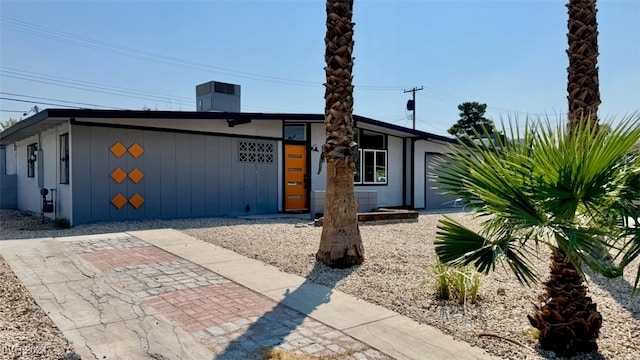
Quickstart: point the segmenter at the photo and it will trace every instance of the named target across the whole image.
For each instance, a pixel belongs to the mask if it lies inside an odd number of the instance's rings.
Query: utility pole
[[[423,90],[423,85],[419,88],[415,87],[409,90],[404,90],[404,93],[412,92],[413,96],[413,99],[408,101],[407,104],[407,110],[411,110],[412,112],[413,123],[413,127],[414,131],[416,128],[416,124],[415,103],[415,95],[417,91]]]

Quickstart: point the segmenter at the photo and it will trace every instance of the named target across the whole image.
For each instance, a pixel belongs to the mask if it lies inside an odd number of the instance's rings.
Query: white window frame
[[[388,150],[370,149],[358,149],[359,163],[359,167],[360,181],[355,181],[355,173],[354,176],[354,184],[371,185],[388,185]],[[382,165],[384,168],[384,181],[375,181],[375,175],[374,177],[374,181],[365,181],[365,176],[364,172],[365,164],[365,156],[364,158],[365,153],[373,153],[374,168],[378,168]],[[377,153],[384,153],[384,164],[377,164]],[[358,164],[355,165],[358,166]]]

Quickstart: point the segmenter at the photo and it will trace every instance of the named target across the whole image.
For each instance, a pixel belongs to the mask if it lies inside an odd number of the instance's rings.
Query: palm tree
[[[530,285],[538,279],[530,261],[531,257],[537,257],[539,244],[548,246],[552,252],[549,279],[544,282],[545,292],[539,299],[540,304],[529,320],[539,331],[540,346],[564,356],[597,350],[597,342],[602,318],[587,292],[582,264],[609,277],[619,276],[626,265],[640,254],[639,228],[632,229],[627,226],[629,216],[638,217],[632,201],[640,195],[640,156],[628,152],[640,137],[640,116],[635,115],[625,119],[616,127],[607,132],[594,130],[587,121],[579,122],[569,137],[561,126],[554,130],[548,121],[528,122],[522,141],[497,139],[487,144],[476,144],[460,138],[460,147],[439,160],[439,180],[446,192],[460,197],[477,207],[473,211],[482,220],[481,231],[475,232],[447,217],[439,223],[435,245],[437,255],[442,262],[457,265],[473,264],[480,272],[489,273],[503,259],[521,283]],[[618,249],[619,265],[598,255],[598,249]],[[522,139],[517,130],[510,130],[511,139]]]
[[[353,24],[352,20],[353,0],[328,0],[326,4],[327,18],[327,30],[325,40],[326,47],[325,58],[326,62],[325,121],[325,142],[321,156],[327,160],[326,192],[323,227],[319,249],[315,256],[317,260],[329,266],[343,268],[361,264],[364,259],[364,249],[358,225],[353,178],[355,169],[353,146],[353,93],[352,76],[353,60],[352,55],[354,43],[353,38]]]
[[[598,55],[596,5],[596,0],[570,0],[567,5],[569,18],[568,23],[568,48],[567,53],[569,57],[568,80],[569,127],[573,127],[582,119],[590,119],[593,126],[597,126],[597,113],[600,100],[597,60]]]

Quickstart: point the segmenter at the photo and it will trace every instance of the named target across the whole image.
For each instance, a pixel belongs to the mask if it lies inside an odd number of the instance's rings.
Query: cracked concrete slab
[[[114,278],[98,270],[69,251],[59,242],[54,239],[39,239],[31,242],[19,241],[2,242],[1,252],[18,277],[28,289],[38,304],[50,317],[67,338],[72,342],[77,353],[84,359],[147,359],[157,357],[171,359],[200,359],[211,358],[212,354],[187,333],[174,325],[150,307],[143,304],[135,295],[118,285]]]

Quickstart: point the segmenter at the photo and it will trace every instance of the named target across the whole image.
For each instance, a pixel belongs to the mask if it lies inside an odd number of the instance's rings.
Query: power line
[[[38,102],[20,99],[9,98],[5,97],[0,97],[0,100],[3,100],[21,102],[35,104],[35,103],[43,105],[47,105],[64,107],[69,108],[79,108],[81,107],[65,105],[50,103],[42,102]]]
[[[211,71],[259,81],[274,82],[290,85],[313,87],[323,86],[318,82],[310,81],[239,71],[151,52],[111,43],[65,32],[0,15],[0,26],[7,29],[62,42],[73,45],[153,62],[211,72]],[[423,88],[426,93],[422,96],[446,103],[458,103],[464,99],[433,88]],[[20,74],[16,72],[2,75],[22,80],[39,82],[59,86],[64,86],[50,81],[60,82],[63,78],[53,80],[40,77],[38,81],[36,75]],[[369,91],[396,91],[405,88],[401,86],[385,85],[356,85],[356,90]],[[125,91],[134,91],[127,97],[136,97],[147,100],[158,101],[166,101],[167,99],[153,95],[149,92],[135,91],[126,88]],[[546,114],[532,113],[491,106],[487,112],[491,112],[499,114],[503,112],[541,116],[550,116]],[[121,95],[104,88],[100,90],[88,90],[116,95]],[[67,83],[66,87],[85,86],[82,90],[87,90],[85,85]],[[180,101],[176,101],[180,105],[187,105]],[[554,115],[558,117],[564,115]]]
[[[100,108],[107,108],[119,110],[125,110],[127,109],[100,105],[80,102],[68,101],[56,99],[41,97],[19,94],[3,92],[0,91],[0,95],[1,94],[12,96],[17,96],[25,98],[38,99],[38,100],[55,101],[61,103],[84,105]],[[20,99],[12,98],[0,97],[0,99],[5,100],[22,102],[31,103],[35,103],[47,105],[69,107],[82,108],[78,106],[72,106],[41,102],[37,101]]]
[[[108,87],[96,85],[83,85],[82,82],[58,79],[52,77],[33,75],[29,75],[21,76],[20,73],[8,73],[5,71],[0,72],[0,76],[18,79],[28,81],[47,84],[61,87],[70,88],[106,94],[130,98],[135,98],[153,101],[171,102],[173,100],[177,105],[192,106],[194,103],[187,103],[183,100],[162,97],[154,95],[146,95],[140,92],[123,89],[116,93],[117,88],[113,88],[110,92]]]
[[[83,86],[100,88],[104,89],[124,92],[133,94],[137,94],[156,97],[160,99],[172,99],[188,101],[194,100],[190,97],[180,96],[144,90],[128,88],[98,83],[84,80],[80,80],[51,75],[29,71],[2,66],[0,66],[0,74],[7,72],[11,74],[23,76],[32,76],[38,78],[43,78],[49,80],[61,81],[71,83],[75,83]]]
[[[38,36],[79,46],[93,49],[155,62],[192,68],[197,70],[214,71],[255,80],[284,83],[290,85],[309,86],[321,86],[319,82],[314,82],[259,74],[228,69],[207,64],[132,48],[65,32],[60,31],[34,24],[9,18],[4,16],[0,16],[2,27],[12,30]]]
[[[225,74],[259,81],[276,82],[291,85],[314,87],[319,87],[323,85],[319,82],[287,78],[241,71],[215,66],[206,63],[202,63],[179,58],[146,51],[73,34],[10,18],[4,16],[0,16],[1,21],[0,26],[7,29],[62,42],[78,46],[111,53],[169,65],[178,66],[209,72],[214,71]],[[395,91],[402,88],[402,86],[372,85],[357,85],[356,83],[355,87],[362,90],[385,91]]]

